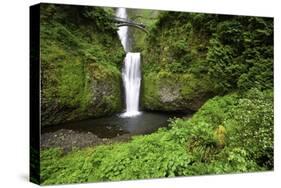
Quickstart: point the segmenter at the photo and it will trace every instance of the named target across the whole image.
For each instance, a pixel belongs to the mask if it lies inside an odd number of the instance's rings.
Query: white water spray
[[[126,112],[121,115],[123,117],[130,117],[135,116],[140,114],[139,107],[140,86],[141,82],[140,63],[141,58],[140,57],[140,53],[135,53],[129,52],[128,30],[128,26],[121,26],[123,27],[119,27],[118,34],[125,51],[127,52],[124,62],[124,66],[122,70],[122,77],[125,90],[126,104]],[[117,17],[127,19],[127,15],[126,10],[125,8],[118,8],[116,14]]]

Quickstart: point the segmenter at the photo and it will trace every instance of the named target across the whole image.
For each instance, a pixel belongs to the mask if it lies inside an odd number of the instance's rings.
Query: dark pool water
[[[54,132],[61,129],[65,129],[72,130],[78,132],[90,132],[96,135],[101,138],[111,138],[125,134],[129,133],[134,135],[151,133],[155,131],[161,127],[166,127],[168,124],[168,119],[174,117],[180,117],[183,115],[178,114],[158,113],[146,112],[142,112],[140,115],[132,117],[122,117],[118,114],[111,116],[101,118],[84,120],[82,121],[74,122],[58,125],[46,127],[43,127],[42,134],[50,132]]]

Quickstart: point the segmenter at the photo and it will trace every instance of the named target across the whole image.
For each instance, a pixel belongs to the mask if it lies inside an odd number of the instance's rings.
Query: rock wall
[[[55,5],[41,4],[41,24],[40,26],[41,42],[41,118],[42,126],[51,125],[93,117],[99,117],[122,111],[121,92],[121,67],[124,56],[124,51],[116,33],[116,29],[110,19],[113,14],[113,10],[99,8],[79,6]]]

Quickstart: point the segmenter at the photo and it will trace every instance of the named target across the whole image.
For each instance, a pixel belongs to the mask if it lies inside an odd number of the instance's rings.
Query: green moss
[[[199,97],[203,94],[205,93],[209,93],[211,95],[208,97],[212,96],[211,94],[213,91],[212,84],[208,78],[207,76],[200,78],[195,78],[197,77],[193,74],[186,74],[184,75],[179,75],[180,79],[181,83],[182,81],[181,95],[182,95],[184,99],[189,100]]]
[[[42,106],[42,125],[54,124],[92,117],[97,117],[107,115],[121,110],[121,99],[120,72],[121,66],[124,56],[124,51],[118,38],[114,24],[110,21],[112,16],[110,11],[100,8],[77,6],[43,4],[41,7],[41,20],[40,31],[42,86],[41,94]],[[103,20],[100,20],[101,15]]]
[[[152,109],[152,111],[155,107],[156,109],[160,107],[161,103],[159,101],[158,90],[158,86],[157,79],[152,73],[151,75],[147,75],[143,77],[142,86],[142,96],[141,94],[142,100],[141,98],[142,104],[141,102],[142,107],[146,108],[148,107]]]
[[[204,77],[200,79],[193,74],[177,74],[164,71],[161,71],[157,73],[151,73],[144,76],[143,84],[142,103],[144,108],[152,110],[176,111],[179,110],[197,110],[209,97],[213,96],[213,92],[212,83],[209,82],[208,78]]]

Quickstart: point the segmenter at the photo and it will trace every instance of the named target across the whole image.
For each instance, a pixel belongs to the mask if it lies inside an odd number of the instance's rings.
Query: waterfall
[[[140,114],[139,107],[140,86],[141,82],[140,63],[141,58],[140,57],[140,53],[136,53],[130,52],[129,51],[130,46],[128,38],[128,27],[126,26],[121,26],[123,27],[119,27],[118,34],[122,44],[126,53],[126,56],[124,60],[124,63],[122,71],[122,78],[125,90],[126,107],[126,111],[120,116],[125,117],[130,117],[135,116]],[[127,13],[125,8],[118,8],[116,14],[117,17],[127,19]]]
[[[125,116],[134,116],[139,114],[140,113],[138,109],[139,105],[140,84],[141,84],[140,63],[140,53],[134,53],[128,52],[125,58],[125,63],[124,67],[122,71],[122,77],[125,89],[126,101],[126,112],[122,115]]]
[[[120,26],[117,32],[119,36],[119,38],[121,41],[121,43],[126,53],[127,52],[129,51],[128,30],[128,26],[122,26],[121,28]],[[126,8],[118,8],[116,14],[117,17],[127,19],[127,15]]]

